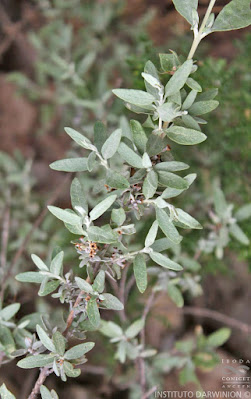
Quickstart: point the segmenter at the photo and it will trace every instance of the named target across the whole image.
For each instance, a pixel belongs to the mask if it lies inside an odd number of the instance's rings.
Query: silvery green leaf
[[[230,234],[241,243],[245,245],[248,245],[250,241],[249,240],[249,239],[239,226],[235,223],[231,225],[229,229]]]
[[[142,351],[140,355],[143,358],[148,358],[153,356],[157,354],[157,350],[153,349],[148,349],[143,351]]]
[[[177,175],[173,173],[161,170],[158,170],[158,178],[159,184],[163,186],[168,187],[174,188],[182,190],[187,189],[189,186],[186,180]]]
[[[120,310],[124,309],[124,305],[120,302],[118,298],[117,298],[111,294],[107,293],[106,293],[102,295],[105,299],[106,300],[102,301],[102,306],[105,306],[107,309]]]
[[[174,5],[177,11],[193,26],[193,10],[197,10],[198,6],[198,0],[173,0]]]
[[[45,264],[37,255],[33,254],[31,256],[32,260],[39,269],[45,271],[49,271],[49,269]]]
[[[50,268],[51,273],[52,273],[57,276],[61,276],[60,275],[62,271],[63,265],[64,252],[62,251],[61,251],[54,257],[51,263]]]
[[[53,343],[55,347],[56,351],[56,353],[60,355],[61,356],[63,356],[65,352],[65,348],[66,340],[63,336],[59,331],[56,331],[53,335]]]
[[[114,223],[118,226],[122,225],[125,222],[126,218],[126,214],[123,208],[119,208],[117,209],[113,209],[112,211],[111,218]]]
[[[148,232],[148,233],[145,240],[145,247],[150,247],[155,241],[157,235],[158,229],[158,224],[157,220],[155,220],[152,225]]]
[[[88,301],[87,308],[87,312],[88,318],[92,325],[97,328],[99,326],[100,322],[100,316],[98,307],[97,303],[96,298],[92,298]]]
[[[182,308],[184,305],[184,300],[181,292],[179,288],[178,288],[174,285],[175,284],[169,283],[167,287],[167,291],[169,296],[174,303],[175,303],[177,307]]]
[[[10,354],[16,350],[15,342],[13,338],[12,334],[9,328],[0,324],[0,343],[1,351],[6,352],[4,353]]]
[[[71,199],[71,203],[73,208],[73,210],[76,206],[81,207],[86,211],[87,214],[88,210],[88,207],[86,199],[85,201],[85,196],[84,191],[80,182],[78,178],[74,178],[71,184],[70,193]]]
[[[191,129],[199,131],[201,131],[200,125],[199,124],[195,119],[195,118],[188,114],[184,115],[183,114],[181,118],[185,127]]]
[[[72,360],[80,358],[86,353],[88,352],[94,347],[95,343],[93,342],[87,342],[75,346],[67,351],[64,356],[64,358],[68,360]]]
[[[108,136],[106,127],[101,121],[97,121],[94,126],[94,142],[99,152],[101,152],[101,149],[106,140],[107,140]]]
[[[116,153],[120,143],[122,134],[122,130],[121,129],[117,129],[110,135],[103,145],[101,150],[102,156],[105,158],[103,159],[108,159],[110,158]]]
[[[50,164],[50,168],[54,170],[68,172],[80,172],[87,171],[87,158],[86,158],[80,157],[82,158],[74,158],[59,160],[54,162]]]
[[[151,84],[145,79],[145,85],[147,92],[151,94],[158,100],[159,100],[160,96],[160,91],[163,91],[164,88],[159,81],[159,77],[158,72],[156,68],[153,63],[149,60],[145,63],[144,72],[147,75],[149,75],[155,79],[156,79],[157,82],[159,82],[157,87],[155,87]]]
[[[141,293],[142,293],[146,290],[147,284],[147,269],[145,260],[143,254],[137,254],[134,260],[133,265],[134,274],[136,282],[136,284],[140,292]]]
[[[125,362],[126,356],[126,342],[124,341],[120,341],[118,345],[118,348],[116,353],[114,357],[114,358],[119,360],[122,364]]]
[[[157,206],[159,208],[163,209],[168,207],[168,205],[166,201],[160,196],[155,200],[156,207]]]
[[[158,185],[158,177],[157,173],[153,170],[151,170],[147,175],[145,179],[144,178],[143,189],[143,193],[146,199],[152,198],[154,195],[157,189]]]
[[[148,82],[152,87],[157,88],[161,88],[162,85],[161,85],[160,81],[153,76],[148,73],[141,73],[142,77],[146,80],[144,81]]]
[[[222,9],[218,15],[212,28],[212,31],[225,31],[243,28],[251,24],[251,20],[250,1],[248,0],[232,0]]]
[[[227,208],[227,203],[223,192],[220,188],[216,188],[214,191],[214,204],[215,210],[218,216],[221,217],[223,216]]]
[[[60,208],[53,206],[48,206],[48,210],[56,217],[66,223],[73,225],[77,225],[81,223],[81,218],[77,215],[67,210],[64,210]]]
[[[143,167],[147,169],[152,167],[152,163],[150,158],[148,154],[146,152],[143,154],[142,161]]]
[[[48,295],[57,289],[60,284],[60,281],[58,280],[51,280],[53,281],[49,281],[44,284],[43,285],[43,280],[41,286],[38,293],[39,296],[44,296]]]
[[[184,228],[198,229],[202,229],[202,227],[200,223],[195,219],[187,213],[182,210],[183,209],[177,208],[176,209],[176,213],[178,221],[182,224],[180,225],[184,225]]]
[[[131,120],[130,123],[131,130],[132,134],[133,140],[138,150],[142,155],[146,150],[147,137],[143,127],[142,126],[139,122],[135,120]]]
[[[189,114],[197,116],[205,114],[210,112],[217,108],[219,104],[219,102],[214,100],[210,100],[206,101],[198,101],[193,104],[189,109]]]
[[[162,238],[157,240],[152,244],[151,248],[156,252],[162,252],[172,247],[173,247],[173,242],[172,242],[166,238]]]
[[[182,101],[181,97],[181,93],[179,90],[178,92],[168,97],[168,101],[175,104],[177,108],[180,108],[181,106]]]
[[[0,311],[0,319],[5,320],[3,321],[7,321],[9,320],[19,311],[20,307],[20,303],[14,303],[12,304],[7,306],[1,310]]]
[[[172,71],[174,67],[177,68],[180,64],[179,58],[175,52],[171,52],[173,53],[164,54],[166,53],[161,53],[159,54],[160,62],[162,70],[166,72],[171,71]]]
[[[182,238],[173,224],[170,219],[166,212],[162,209],[157,208],[156,211],[156,215],[158,223],[159,226],[168,239],[174,243],[177,244],[181,242]]]
[[[87,168],[90,173],[94,168],[96,164],[96,157],[97,153],[93,151],[89,154],[89,155],[87,159]]]
[[[111,321],[106,321],[102,320],[101,324],[101,328],[98,330],[106,336],[110,338],[120,337],[123,335],[123,331],[120,326]]]
[[[126,145],[125,143],[121,142],[119,148],[118,147],[118,152],[122,158],[123,159],[130,165],[136,168],[143,168],[142,160],[140,156],[134,152],[131,148]]]
[[[222,328],[214,332],[208,336],[206,341],[206,345],[212,347],[218,347],[223,345],[229,338],[231,334],[231,330],[228,328]]]
[[[105,279],[105,274],[104,270],[101,270],[97,275],[93,283],[93,287],[92,285],[93,290],[99,292],[97,293],[102,293],[104,291]]]
[[[63,368],[65,375],[69,377],[74,378],[78,377],[81,373],[81,370],[77,368],[74,368],[72,364],[70,362],[66,361],[64,361],[63,366]],[[62,381],[66,381],[66,377],[62,375],[62,369],[61,372],[61,377]]]
[[[54,395],[54,398],[48,388],[43,385],[41,385],[40,390],[41,398],[44,399],[54,399],[55,397]]]
[[[179,107],[177,107],[177,104],[172,103],[174,102],[167,102],[157,107],[157,111],[160,119],[165,122],[172,122],[173,120],[183,114],[179,111]]]
[[[155,99],[152,95],[146,92],[141,90],[125,89],[115,89],[111,91],[118,97],[124,101],[137,106],[143,107],[152,104]]]
[[[156,107],[152,105],[144,106],[144,108],[140,107],[136,105],[131,105],[133,104],[126,103],[125,106],[127,109],[135,113],[140,114],[153,115],[155,108]]]
[[[173,161],[169,161],[167,162],[161,162],[155,165],[155,168],[158,172],[160,170],[172,172],[185,170],[189,168],[189,165],[186,164],[182,162]]]
[[[72,225],[68,223],[64,223],[66,228],[73,234],[79,235],[83,235],[86,234],[82,227],[82,223],[80,223],[77,225]]]
[[[193,78],[189,77],[186,82],[186,84],[189,88],[198,92],[202,92],[202,88],[197,81],[196,82]]]
[[[145,323],[144,319],[140,318],[142,319],[139,319],[134,322],[126,329],[125,334],[128,339],[131,339],[137,336],[144,327]]]
[[[242,221],[250,218],[251,216],[251,203],[250,203],[248,204],[247,204],[238,209],[234,216],[238,221]]]
[[[114,171],[109,170],[107,173],[106,180],[107,185],[110,187],[117,189],[123,189],[131,187],[128,181],[125,177],[118,173]]]
[[[29,356],[21,360],[17,363],[17,366],[24,369],[30,369],[38,367],[42,367],[52,365],[54,357],[55,356],[50,355],[38,354],[40,355],[35,355]]]
[[[191,91],[186,98],[182,105],[182,110],[185,110],[189,109],[189,111],[192,105],[193,105],[195,100],[197,96],[197,91],[193,90],[191,90]]]
[[[131,225],[125,225],[120,227],[120,229],[122,233],[123,234],[127,235],[131,235],[136,233],[135,225],[133,224],[129,224]]]
[[[52,340],[51,340],[47,334],[43,329],[41,326],[37,325],[36,328],[36,330],[40,340],[42,343],[48,350],[52,352],[56,352],[56,349],[54,345]]]
[[[66,126],[65,131],[78,145],[79,145],[84,148],[89,150],[96,151],[96,147],[92,144],[90,140],[74,129],[67,127]]]
[[[116,242],[118,237],[113,231],[106,231],[103,229],[96,226],[91,226],[88,230],[88,236],[90,241],[94,241],[94,242],[110,244]]]
[[[2,384],[0,388],[0,394],[2,399],[16,399],[14,395],[8,390],[5,384]]]
[[[101,215],[105,213],[115,201],[117,197],[117,195],[112,195],[106,198],[94,207],[90,213],[90,217],[92,221],[98,219]]]
[[[146,149],[148,154],[150,157],[158,155],[161,151],[165,149],[168,143],[168,141],[167,137],[163,137],[152,133],[148,138]]]
[[[198,144],[206,140],[207,136],[204,134],[196,130],[190,129],[184,128],[186,127],[177,126],[173,126],[169,128],[166,131],[167,136],[173,141],[179,144],[186,145],[191,145]]]
[[[38,283],[41,283],[45,277],[38,272],[23,272],[25,273],[20,273],[17,275],[16,275],[15,279],[20,282]]]
[[[75,280],[77,284],[80,289],[81,290],[87,293],[92,293],[93,291],[93,287],[85,280],[79,277],[75,277]]]
[[[189,270],[193,272],[197,272],[201,269],[201,265],[194,259],[188,258],[184,256],[180,256],[179,259],[179,261],[185,269]]]
[[[165,268],[167,268],[171,270],[178,271],[182,270],[183,268],[182,266],[163,255],[159,253],[155,252],[150,252],[149,256],[150,256],[153,261]]]
[[[185,84],[192,70],[193,65],[193,61],[191,60],[187,60],[181,65],[170,79],[166,85],[165,88],[165,96],[168,97],[172,95],[181,90],[181,89]]]

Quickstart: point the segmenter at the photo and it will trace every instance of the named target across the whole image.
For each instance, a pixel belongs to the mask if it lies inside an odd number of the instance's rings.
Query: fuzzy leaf
[[[96,300],[96,298],[93,298],[89,300],[87,307],[87,312],[88,318],[92,325],[97,328],[99,326],[100,322],[100,315],[98,307]]]
[[[179,144],[186,145],[193,145],[198,144],[206,140],[207,136],[204,134],[196,130],[190,129],[184,127],[178,126],[173,126],[166,130],[166,132],[167,136],[173,141]]]
[[[112,231],[107,231],[97,226],[91,226],[88,230],[88,236],[90,241],[94,241],[94,242],[110,244],[116,242],[117,240],[117,235]]]
[[[190,24],[191,25],[193,25],[193,15],[192,13],[193,9],[197,10],[198,6],[198,0],[173,0],[174,5],[176,9]]]
[[[14,303],[12,304],[7,306],[1,310],[0,311],[0,319],[7,321],[11,319],[11,318],[15,316],[15,314],[19,311],[20,307],[20,303]]]
[[[203,115],[212,111],[218,107],[219,103],[218,101],[214,100],[211,100],[207,101],[199,101],[194,103],[189,109],[189,114],[197,116]]]
[[[90,213],[90,216],[91,220],[95,220],[99,218],[100,216],[106,212],[115,201],[117,197],[117,195],[112,195],[106,198],[94,207]]]
[[[251,218],[251,203],[247,204],[238,209],[234,216],[238,221],[242,221]]]
[[[53,335],[53,343],[55,347],[57,353],[61,356],[63,356],[65,352],[65,339],[62,334],[58,331],[56,331]]]
[[[92,285],[91,285],[85,280],[79,277],[75,277],[75,280],[77,284],[80,289],[81,290],[87,293],[91,293],[93,292],[93,288]]]
[[[154,195],[157,189],[158,185],[158,177],[157,173],[152,170],[147,174],[147,175],[145,179],[144,178],[143,189],[143,193],[146,199],[152,198]]]
[[[118,173],[114,171],[110,171],[110,169],[107,173],[106,182],[108,186],[117,189],[123,189],[131,187],[128,181],[125,177]]]
[[[110,158],[116,153],[119,146],[122,134],[122,130],[121,129],[117,129],[110,135],[103,145],[101,150],[102,156],[105,158],[103,159],[108,159]]]
[[[23,272],[25,273],[20,273],[17,275],[16,275],[15,279],[20,282],[36,283],[40,283],[44,280],[45,276],[42,275],[38,272]]]
[[[92,144],[90,140],[74,129],[67,127],[66,126],[65,131],[77,144],[86,149],[91,150],[96,150],[96,147]]]
[[[171,221],[169,217],[166,212],[162,209],[156,209],[156,213],[157,219],[159,226],[168,239],[174,243],[177,244],[181,242],[182,238],[179,234],[177,230]]]
[[[93,287],[92,285],[93,290],[99,292],[97,293],[102,293],[104,290],[105,278],[105,274],[104,270],[101,270],[97,275],[93,283]]]
[[[76,158],[64,159],[56,161],[50,164],[50,168],[54,170],[68,172],[80,172],[87,171],[87,158],[86,158],[80,157],[82,158]]]
[[[112,211],[111,218],[114,223],[116,223],[117,226],[120,226],[125,222],[126,218],[126,214],[123,208],[119,208],[117,209],[113,209]]]
[[[161,162],[155,165],[155,169],[158,171],[160,170],[164,171],[173,172],[185,170],[189,168],[189,165],[186,164],[182,162],[172,161],[168,161],[170,162]]]
[[[193,61],[191,60],[186,60],[178,69],[170,79],[166,85],[165,88],[165,93],[166,97],[168,97],[176,93],[183,88],[192,70],[193,65]]]
[[[175,188],[180,190],[184,190],[188,188],[189,186],[186,180],[183,178],[173,173],[160,170],[159,172],[158,170],[158,178],[159,184],[164,186],[167,187]]]
[[[176,305],[176,306],[180,308],[184,306],[184,300],[181,292],[174,284],[170,284],[169,282],[167,289],[168,294],[171,299]]]
[[[36,330],[40,340],[42,343],[48,350],[52,352],[56,352],[56,349],[54,345],[52,340],[51,340],[47,334],[43,329],[41,326],[37,325],[36,328]]]
[[[125,143],[121,142],[118,151],[119,153],[122,158],[123,159],[130,165],[136,168],[143,168],[142,160],[140,156],[134,152],[131,148],[126,145]]]
[[[245,245],[248,245],[250,241],[249,242],[249,238],[246,235],[238,225],[238,224],[235,223],[231,225],[229,231],[231,235],[241,243]]]
[[[94,347],[95,343],[93,342],[87,342],[75,346],[67,351],[64,356],[64,358],[68,360],[72,360],[80,358],[86,353],[88,352]]]
[[[0,388],[0,395],[2,399],[16,399],[14,395],[8,390],[5,384],[2,384]]]
[[[248,0],[233,0],[224,7],[218,15],[212,28],[212,31],[225,31],[243,28],[251,24],[251,20],[250,1]]]
[[[54,257],[51,263],[50,268],[51,273],[52,273],[57,276],[61,276],[60,275],[62,271],[63,265],[64,252],[62,251],[61,251]]]
[[[183,209],[177,208],[176,209],[177,217],[179,222],[186,228],[197,229],[202,229],[202,227],[200,223],[195,219],[187,213],[182,210]]]
[[[131,339],[137,336],[144,327],[144,323],[145,325],[144,319],[138,319],[129,326],[125,332],[126,337],[130,339]]]
[[[142,107],[152,104],[152,103],[155,99],[152,95],[144,91],[139,90],[127,89],[114,89],[113,92],[115,95],[124,101],[129,103],[135,105]]]
[[[177,271],[183,270],[183,267],[178,264],[165,256],[159,253],[154,252],[150,252],[150,254],[149,254],[152,260],[163,267],[166,268]]]
[[[148,233],[145,240],[145,247],[150,247],[155,241],[157,235],[158,229],[158,224],[157,220],[155,220],[152,225],[148,232]]]
[[[107,140],[108,136],[106,127],[101,121],[97,121],[94,126],[94,142],[99,152],[101,152],[101,149],[106,140]]]
[[[70,190],[71,202],[73,209],[77,206],[78,207],[82,207],[87,213],[88,211],[88,207],[87,202],[85,199],[85,195],[81,184],[78,178],[74,178],[72,182]]]
[[[208,346],[214,347],[218,347],[223,345],[229,338],[231,334],[231,330],[228,328],[222,328],[209,335],[206,342]]]
[[[73,225],[78,224],[81,222],[81,218],[77,215],[74,212],[74,214],[71,212],[67,210],[62,209],[54,206],[48,206],[48,210],[56,217],[66,223]]]
[[[143,254],[137,254],[137,255],[134,260],[133,265],[134,274],[137,286],[140,292],[143,293],[145,290],[147,286],[147,269],[145,260]]]
[[[119,337],[123,335],[123,331],[120,326],[111,321],[106,321],[102,320],[101,327],[99,331],[102,333],[106,336],[112,338]]]
[[[124,305],[120,302],[118,298],[117,298],[111,294],[107,293],[101,295],[106,299],[102,301],[102,306],[105,306],[107,309],[120,310],[124,309]]]
[[[130,123],[131,130],[132,132],[133,140],[138,150],[142,155],[146,150],[147,137],[143,127],[142,126],[137,120],[131,120]]]
[[[31,256],[32,260],[39,269],[45,271],[49,271],[49,269],[46,265],[37,255],[33,254]]]
[[[38,367],[42,367],[50,365],[53,363],[54,356],[50,355],[39,354],[41,355],[37,355],[29,356],[21,360],[17,363],[17,366],[24,369],[30,369]]]

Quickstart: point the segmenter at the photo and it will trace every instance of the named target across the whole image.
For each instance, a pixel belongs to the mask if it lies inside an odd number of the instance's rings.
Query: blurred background
[[[123,115],[130,119],[130,114],[111,94],[111,88],[120,87],[144,89],[141,73],[148,58],[158,63],[158,53],[173,49],[179,54],[187,54],[192,42],[192,34],[187,23],[175,10],[170,0],[0,0],[0,182],[1,196],[0,200],[1,226],[8,222],[10,229],[6,260],[2,260],[2,299],[10,303],[15,299],[23,304],[22,316],[34,310],[50,311],[54,305],[36,297],[36,287],[18,286],[13,277],[18,271],[31,269],[30,253],[34,252],[45,258],[54,245],[64,246],[69,264],[76,256],[69,244],[71,237],[54,218],[43,211],[48,200],[61,207],[69,207],[69,178],[48,168],[51,162],[76,153],[63,129],[64,125],[82,129],[91,137],[95,120],[100,120],[112,127],[125,122]],[[201,146],[187,150],[177,148],[178,157],[191,165],[191,172],[196,172],[198,177],[189,194],[176,201],[190,212],[205,226],[206,234],[213,205],[212,192],[215,185],[221,186],[228,202],[236,209],[250,202],[251,180],[250,152],[251,148],[251,30],[247,28],[237,31],[213,34],[203,42],[196,56],[199,61],[198,81],[208,88],[218,87],[220,106],[208,119],[204,130],[209,139]],[[250,273],[251,247],[231,240],[224,249],[224,258],[218,259],[213,252],[200,257],[201,270],[200,275],[204,293],[195,298],[187,297],[184,311],[178,310],[166,295],[160,297],[150,317],[147,339],[150,345],[162,349],[169,348],[174,340],[190,336],[199,325],[207,334],[229,322],[224,316],[240,321],[239,327],[233,329],[231,338],[220,352],[220,359],[251,359],[250,330],[246,325],[251,325],[250,302]],[[130,372],[113,360],[107,339],[98,337],[100,341],[80,377],[72,383],[68,382],[66,386],[51,377],[48,386],[56,384],[61,398],[129,398]],[[10,362],[1,368],[0,377],[20,399],[26,399],[38,372],[33,370],[27,374]],[[216,368],[206,373],[200,372],[199,377],[204,389],[221,390],[220,371]],[[176,371],[168,374],[159,361],[157,365],[165,390],[181,390]],[[188,253],[192,250],[202,231],[188,234],[184,245]],[[141,310],[142,303],[133,303],[139,296],[132,294],[128,308]],[[244,220],[241,226],[247,237],[251,238],[251,224]],[[212,313],[199,312],[201,308],[220,312],[223,317],[216,320]],[[204,15],[208,0],[200,0],[199,14]],[[218,13],[227,1],[218,0],[213,12]],[[86,193],[91,190],[91,181],[85,180]]]

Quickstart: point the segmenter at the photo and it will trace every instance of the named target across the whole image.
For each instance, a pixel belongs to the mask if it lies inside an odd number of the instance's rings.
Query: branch
[[[29,399],[36,399],[37,396],[40,392],[40,388],[42,384],[43,384],[46,379],[48,375],[52,373],[52,370],[48,370],[48,368],[44,367],[44,368],[40,370],[40,372],[39,376],[31,393],[28,398]]]
[[[185,306],[184,308],[180,309],[179,310],[186,314],[195,315],[193,316],[208,318],[213,319],[231,327],[234,328],[238,329],[244,333],[248,334],[251,333],[251,325],[249,325],[245,323],[230,317],[221,313],[217,311],[207,309],[196,307]]]
[[[64,179],[62,182],[56,189],[48,201],[45,208],[43,210],[35,221],[30,230],[27,234],[22,243],[15,254],[13,259],[8,269],[8,271],[3,277],[1,287],[0,298],[3,302],[4,293],[6,282],[11,275],[13,270],[23,253],[27,245],[32,237],[34,232],[40,225],[43,221],[48,211],[46,206],[53,204],[58,198],[66,183],[70,180],[72,174],[68,174]]]

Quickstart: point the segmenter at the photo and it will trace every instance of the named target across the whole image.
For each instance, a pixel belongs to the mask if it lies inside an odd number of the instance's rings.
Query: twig
[[[125,289],[125,301],[127,301],[128,296],[131,289],[135,282],[135,279],[134,274],[132,274],[128,281],[128,282]]]
[[[60,194],[66,183],[70,180],[72,174],[68,174],[64,179],[62,182],[56,189],[48,201],[44,210],[43,210],[35,221],[30,230],[27,234],[22,243],[15,254],[6,274],[4,275],[2,280],[0,296],[1,300],[3,300],[4,293],[5,287],[6,282],[11,275],[13,269],[16,265],[23,253],[32,236],[34,232],[40,225],[44,219],[48,211],[47,209],[47,205],[53,204],[58,198]]]
[[[120,281],[119,290],[119,300],[123,303],[124,307],[124,308],[121,312],[120,311],[122,320],[124,323],[127,319],[127,317],[125,311],[125,294],[126,282],[128,270],[128,266],[126,266],[122,271],[122,276]]]
[[[63,335],[67,335],[68,332],[73,322],[75,315],[75,310],[80,303],[82,298],[82,295],[86,292],[84,291],[80,291],[76,300],[71,311],[70,312],[68,316],[66,324],[66,328],[63,333]],[[88,276],[86,280],[88,282],[90,282],[90,280]]]
[[[40,372],[39,376],[31,393],[28,398],[29,399],[36,399],[37,396],[40,392],[40,388],[42,384],[43,384],[47,377],[47,376],[53,372],[52,370],[48,370],[48,368],[44,367],[44,368],[40,370]]]
[[[143,399],[147,399],[157,390],[157,386],[155,386],[151,388],[142,398]]]
[[[193,315],[199,317],[210,318],[220,322],[233,328],[239,329],[241,331],[248,334],[251,333],[251,325],[249,325],[245,323],[230,317],[221,313],[217,311],[207,309],[196,307],[185,306],[184,308],[180,309],[184,314],[188,314]]]

